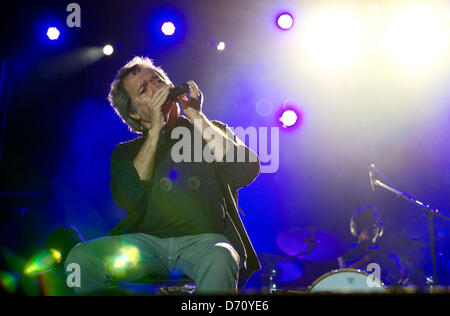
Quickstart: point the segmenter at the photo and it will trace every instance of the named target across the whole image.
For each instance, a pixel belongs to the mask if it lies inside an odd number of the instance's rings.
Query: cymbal
[[[257,253],[257,256],[259,260],[263,266],[271,263],[275,264],[276,263],[283,260],[287,259],[286,257],[282,256],[264,253]]]
[[[344,242],[339,235],[333,232],[317,229],[313,226],[308,228],[295,228],[284,232],[278,235],[276,239],[277,244],[280,249],[289,256],[294,256],[299,259],[310,261],[327,261],[336,259],[344,254],[347,248]]]
[[[395,238],[392,243],[396,249],[402,250],[411,251],[415,252],[421,250],[425,247],[425,242],[422,241],[422,240],[410,238],[403,238],[399,237],[401,238]]]
[[[426,255],[426,243],[418,239],[400,238],[396,238],[392,240],[391,239],[389,247],[390,251],[394,253],[406,264],[422,265],[425,259]]]

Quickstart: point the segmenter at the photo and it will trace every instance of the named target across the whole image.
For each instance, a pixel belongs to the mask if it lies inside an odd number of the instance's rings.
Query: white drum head
[[[373,276],[369,276],[367,273],[360,270],[352,269],[341,269],[337,270],[334,270],[318,278],[311,286],[308,291],[308,293],[315,294],[322,293],[345,294],[351,293],[355,294],[360,293],[382,293],[386,292],[385,286],[378,280],[373,278]]]

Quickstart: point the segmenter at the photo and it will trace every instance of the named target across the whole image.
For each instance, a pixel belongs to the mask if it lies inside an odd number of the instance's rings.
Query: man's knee
[[[66,267],[70,264],[75,263],[79,265],[83,264],[87,257],[87,252],[84,245],[85,244],[79,243],[70,250],[65,260],[64,265]]]
[[[231,259],[233,263],[237,264],[238,268],[240,268],[241,264],[241,260],[239,255],[232,245],[228,243],[222,242],[220,242],[215,244],[215,248],[226,250],[227,251],[220,251],[221,255],[225,261],[229,261]]]
[[[201,263],[198,265],[196,282],[198,287],[198,294],[236,294],[238,274],[239,268],[238,263],[235,258],[227,247],[213,246],[208,248],[208,252],[202,259]]]
[[[234,250],[230,244],[225,244],[229,246],[224,246],[225,243],[219,243],[209,249],[208,255],[204,257],[204,262],[209,265],[214,265],[218,269],[222,269],[229,268],[238,270],[239,264],[239,256],[235,250]]]

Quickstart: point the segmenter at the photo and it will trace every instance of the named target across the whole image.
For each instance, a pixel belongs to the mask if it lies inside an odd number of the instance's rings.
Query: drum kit
[[[311,227],[306,228],[296,228],[283,232],[277,236],[276,241],[278,247],[283,251],[286,256],[259,253],[258,256],[262,266],[262,275],[263,291],[272,294],[321,294],[325,293],[332,294],[381,294],[389,292],[389,288],[374,273],[370,274],[363,270],[344,268],[338,268],[338,258],[344,255],[348,249],[346,244],[337,233]],[[279,288],[280,283],[291,284],[303,279],[308,279],[304,270],[305,263],[317,269],[311,274],[316,274],[321,263],[335,261],[335,268],[315,277],[308,285],[296,286],[288,290]]]

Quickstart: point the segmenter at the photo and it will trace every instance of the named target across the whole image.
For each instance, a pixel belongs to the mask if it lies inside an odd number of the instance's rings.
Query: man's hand
[[[162,110],[162,106],[165,102],[170,88],[171,87],[167,86],[160,89],[148,100],[146,100],[146,105],[150,110],[150,122],[151,124],[149,133],[143,145],[132,162],[139,176],[140,180],[148,180],[152,178],[158,141],[159,140],[160,132],[164,124],[164,120]]]
[[[200,133],[210,149],[215,161],[223,161],[223,158],[226,153],[228,148],[227,144],[233,143],[237,146],[234,142],[234,140],[229,138],[226,132],[222,130],[211,122],[208,119],[202,112],[203,94],[193,80],[187,82],[189,86],[189,98],[185,95],[178,99],[182,105],[184,113],[194,126]]]
[[[144,100],[147,102],[146,105],[150,110],[150,115],[151,119],[150,121],[152,129],[161,129],[164,125],[164,119],[162,111],[162,107],[166,100],[170,89],[170,85],[160,89],[148,100]]]
[[[200,113],[202,113],[203,94],[202,93],[194,81],[190,80],[187,82],[190,88],[189,93],[189,98],[185,95],[180,98],[179,100],[183,108],[183,110],[187,118],[193,122],[194,119],[198,118]]]

